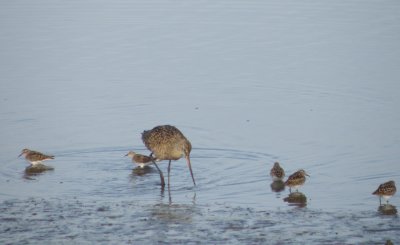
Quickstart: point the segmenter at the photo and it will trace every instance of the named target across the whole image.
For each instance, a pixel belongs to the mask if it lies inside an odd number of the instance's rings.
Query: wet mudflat
[[[90,1],[84,2],[16,1],[0,3],[0,99],[0,244],[95,244],[209,243],[262,244],[383,244],[389,239],[400,244],[400,221],[396,212],[382,212],[378,198],[370,194],[382,183],[392,179],[400,184],[400,109],[400,5],[395,1],[380,3],[373,1],[308,1],[198,2]],[[131,150],[149,155],[140,138],[141,131],[162,124],[176,125],[192,143],[192,167],[198,186],[194,187],[184,159],[172,163],[171,187],[161,188],[157,171],[153,166],[138,170],[125,155]],[[297,197],[290,196],[287,188],[272,183],[269,172],[275,161],[279,161],[288,175],[302,168],[310,175]],[[16,158],[24,147],[55,155],[55,159],[44,163],[51,168],[31,169],[23,158]],[[396,207],[400,205],[400,198],[396,194],[389,202]],[[168,162],[158,164],[166,176]]]
[[[197,187],[192,186],[190,175],[183,160],[173,165],[170,188],[161,189],[157,170],[153,167],[133,168],[129,159],[122,157],[128,149],[101,149],[100,151],[66,154],[53,163],[55,170],[30,174],[19,168],[24,164],[22,160],[16,160],[8,166],[8,172],[14,175],[5,177],[2,186],[3,193],[0,208],[1,243],[19,244],[39,242],[48,243],[149,243],[203,243],[207,242],[226,243],[295,243],[372,244],[383,243],[387,238],[397,242],[400,225],[397,214],[385,215],[378,211],[379,201],[368,192],[355,194],[368,202],[362,204],[355,198],[345,200],[346,195],[314,191],[313,182],[319,176],[311,177],[300,191],[308,198],[306,203],[289,203],[283,199],[290,197],[288,189],[278,192],[271,189],[271,181],[267,173],[269,156],[253,152],[243,159],[237,159],[235,154],[245,154],[239,151],[197,149],[192,161],[197,163],[195,173],[199,183]],[[252,159],[253,167],[249,167],[247,158]],[[326,200],[330,196],[337,196],[335,200]],[[208,173],[222,173],[223,178],[216,174]],[[208,157],[197,156],[199,153]],[[166,171],[166,163],[162,167]]]
[[[284,211],[258,211],[251,208],[237,207],[220,204],[205,205],[189,204],[158,204],[130,201],[115,202],[109,201],[102,201],[82,202],[77,200],[43,199],[28,199],[24,201],[8,201],[2,204],[2,241],[6,244],[41,242],[54,243],[99,243],[103,244],[134,243],[183,243],[196,244],[208,242],[215,243],[244,243],[249,244],[260,243],[279,244],[283,243],[338,244],[384,244],[386,238],[395,238],[400,228],[398,219],[391,216],[385,217],[373,215],[369,212],[327,212],[320,210],[296,209]]]

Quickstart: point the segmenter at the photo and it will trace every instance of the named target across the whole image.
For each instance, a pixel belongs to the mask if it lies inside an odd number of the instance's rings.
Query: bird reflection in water
[[[147,174],[156,172],[153,168],[149,166],[144,166],[146,167],[137,167],[132,170],[132,177],[137,176],[143,176]]]
[[[285,185],[283,181],[281,180],[276,180],[272,182],[270,186],[271,186],[272,191],[276,192],[280,192],[285,190]]]
[[[53,171],[54,169],[53,167],[44,165],[40,163],[38,164],[31,165],[25,168],[24,174],[24,178],[27,179],[34,179],[31,177],[36,176],[48,171]]]
[[[168,192],[168,204],[161,203],[154,205],[154,209],[151,215],[163,220],[179,222],[192,222],[192,217],[196,210],[196,192],[193,193],[192,200],[192,204],[183,204],[173,203],[172,198],[170,184],[167,188]],[[161,197],[164,198],[164,188],[161,188]]]
[[[293,192],[288,195],[288,196],[284,198],[284,201],[289,203],[289,205],[291,205],[301,207],[305,207],[307,204],[307,199],[306,195],[300,192]]]
[[[141,178],[140,177],[150,174],[158,173],[158,171],[154,168],[150,166],[146,166],[142,167],[138,166],[133,169],[129,177],[130,177],[131,182],[135,183],[139,180],[140,182],[140,179],[145,180]],[[166,193],[169,195],[168,196],[169,204],[172,205],[172,200],[171,187],[172,186],[168,185],[167,189],[167,193],[165,190],[165,188],[161,188],[160,191],[161,191],[160,196],[164,198]],[[192,202],[195,203],[196,195],[195,191],[194,194]]]
[[[379,205],[378,210],[379,213],[383,215],[395,215],[397,214],[397,210],[396,206],[389,204],[382,204],[384,205]]]

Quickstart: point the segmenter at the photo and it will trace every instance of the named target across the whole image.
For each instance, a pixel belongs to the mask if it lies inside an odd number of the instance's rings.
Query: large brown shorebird
[[[386,201],[388,205],[388,199],[393,196],[396,192],[396,189],[395,182],[391,180],[392,181],[389,181],[380,185],[379,186],[376,191],[375,191],[371,194],[376,195],[378,195],[380,198],[380,206],[381,204],[382,206],[381,201],[382,196]]]
[[[163,160],[169,160],[168,171],[168,183],[169,185],[170,173],[170,169],[171,161],[180,159],[183,155],[186,159],[194,185],[196,185],[191,166],[190,157],[190,153],[192,148],[191,144],[187,138],[182,134],[180,130],[173,126],[167,125],[157,126],[150,130],[147,130],[142,133],[142,139],[146,147],[152,152],[151,156],[160,161]],[[161,172],[158,167],[157,168],[160,173],[160,177],[164,178]],[[162,178],[161,183],[165,185],[165,183]],[[151,161],[157,166],[156,164],[154,160]]]
[[[26,160],[30,162],[33,165],[37,164],[41,164],[43,160],[44,161],[47,160],[54,159],[54,156],[50,155],[46,155],[40,152],[27,149],[23,149],[21,153],[18,157],[24,155]]]
[[[285,183],[286,186],[289,186],[290,193],[292,188],[297,190],[298,192],[298,188],[302,186],[305,182],[306,178],[305,176],[310,176],[302,169],[298,171],[289,176]]]
[[[153,164],[152,159],[152,157],[136,153],[132,151],[130,151],[124,156],[128,156],[132,158],[132,162],[133,162],[140,167],[143,168],[148,165]]]
[[[273,167],[270,171],[270,176],[272,177],[273,181],[278,181],[283,179],[285,175],[284,169],[280,166],[279,162],[275,162]]]

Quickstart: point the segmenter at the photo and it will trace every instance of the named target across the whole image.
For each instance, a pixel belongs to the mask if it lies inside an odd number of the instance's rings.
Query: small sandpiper
[[[284,178],[285,174],[284,169],[280,166],[279,162],[275,162],[273,167],[270,171],[270,176],[272,177],[273,181],[280,181]]]
[[[41,164],[43,160],[44,161],[47,160],[54,159],[54,156],[50,155],[46,155],[40,152],[35,151],[27,149],[23,149],[21,153],[18,157],[25,155],[25,159],[31,163],[32,165]]]
[[[291,194],[291,188],[293,188],[297,190],[298,192],[298,188],[302,186],[305,182],[306,178],[305,176],[310,176],[302,169],[298,171],[289,176],[285,183],[286,186],[289,186],[289,190]]]
[[[136,153],[132,151],[130,151],[124,156],[128,156],[132,158],[132,162],[134,162],[134,163],[142,168],[144,168],[146,166],[153,164],[153,160],[156,160],[152,158],[152,157]]]
[[[380,206],[381,204],[382,206],[381,201],[382,196],[386,201],[388,205],[388,199],[393,196],[396,192],[396,189],[395,182],[391,180],[392,181],[389,181],[380,185],[379,186],[376,191],[375,191],[371,194],[376,195],[378,195],[380,198]]]

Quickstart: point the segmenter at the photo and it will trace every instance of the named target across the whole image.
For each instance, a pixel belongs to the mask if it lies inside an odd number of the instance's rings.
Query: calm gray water
[[[180,243],[199,244],[382,244],[388,239],[400,244],[400,224],[398,215],[383,215],[378,211],[379,199],[370,194],[382,183],[392,179],[400,184],[400,1],[322,1],[157,1],[82,1],[0,1],[0,244],[115,244]],[[185,161],[181,159],[172,165],[171,188],[161,189],[158,173],[153,167],[139,172],[124,155],[131,149],[149,155],[141,141],[141,131],[163,124],[176,125],[192,142],[192,164],[197,186],[193,186]],[[307,196],[307,204],[301,207],[283,202],[289,193],[287,189],[278,193],[271,191],[269,171],[275,161],[279,161],[289,174],[303,167],[311,176],[300,190]],[[26,173],[27,162],[17,156],[24,147],[55,155],[56,159],[45,163],[55,169],[36,175]],[[399,206],[398,195],[389,200],[392,205]],[[166,175],[167,163],[159,164]]]

